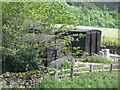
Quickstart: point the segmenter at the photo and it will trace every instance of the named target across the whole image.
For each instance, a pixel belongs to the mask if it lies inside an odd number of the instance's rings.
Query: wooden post
[[[59,78],[58,77],[58,71],[56,69],[55,74],[55,79]]]
[[[110,67],[110,72],[112,72],[113,66],[113,64],[111,64]]]
[[[74,65],[75,61],[76,60],[72,60],[71,72],[71,78],[75,77],[74,76],[74,67],[75,63]]]
[[[72,64],[71,71],[71,78],[73,78],[74,74],[74,68]]]
[[[90,65],[90,71],[91,73],[93,69],[93,65]]]

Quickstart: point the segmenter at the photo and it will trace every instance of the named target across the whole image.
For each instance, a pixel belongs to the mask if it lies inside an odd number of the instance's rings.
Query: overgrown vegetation
[[[76,25],[91,26],[100,27],[115,28],[119,28],[118,22],[119,24],[119,20],[118,17],[119,19],[119,14],[120,14],[117,10],[115,11],[110,11],[107,9],[108,8],[104,6],[104,9],[100,9],[92,3],[82,3],[84,4],[77,6],[78,5],[73,5],[69,4],[72,5],[67,7],[69,7],[68,10],[70,11],[68,11],[70,15],[73,15],[77,17],[75,23],[72,23]]]
[[[91,26],[104,27],[115,28],[119,28],[117,23],[119,14],[117,11],[113,12],[107,11],[106,9],[102,10],[97,8],[96,6],[92,5],[93,9],[89,10],[89,5],[85,8],[81,7],[68,5],[66,2],[33,2],[2,2],[2,46],[0,47],[2,52],[2,63],[3,67],[2,73],[8,72],[5,74],[3,74],[3,77],[7,78],[9,84],[9,80],[13,80],[10,82],[17,85],[22,83],[18,83],[22,81],[24,82],[22,84],[26,83],[30,83],[30,85],[36,84],[34,80],[39,80],[40,82],[41,76],[42,75],[43,75],[47,72],[43,72],[47,69],[41,70],[36,70],[41,67],[45,64],[44,60],[47,60],[46,55],[46,49],[50,47],[56,47],[55,44],[60,42],[62,44],[63,48],[58,51],[61,52],[59,56],[61,57],[64,55],[71,55],[76,56],[76,54],[83,53],[80,49],[80,47],[76,47],[75,50],[78,52],[74,53],[70,53],[70,47],[67,47],[73,39],[69,34],[65,32],[70,28],[66,28],[66,25],[71,25],[72,23],[75,27],[76,25]],[[114,73],[116,72],[107,74],[109,73],[95,74],[91,73],[90,76],[88,74],[82,75],[81,74],[81,78],[71,79],[57,82],[56,80],[52,78],[46,79],[40,85],[38,85],[34,87],[47,88],[52,87],[57,88],[61,87],[74,88],[79,87],[83,88],[98,87],[96,88],[105,87],[109,87],[116,88],[118,83],[117,82],[117,77],[113,77],[113,74],[118,75]],[[87,58],[82,61],[88,62],[105,63],[112,63],[112,62],[102,57],[95,57],[97,56],[91,57],[91,56]],[[56,33],[60,32],[58,36],[54,38],[63,38],[55,42],[52,39],[49,43],[49,41],[44,41],[44,40],[40,38],[35,38],[39,35],[57,35],[54,33]],[[64,62],[62,68],[70,68],[72,63],[68,62]],[[58,28],[56,29],[58,30],[53,30],[55,25],[56,24],[62,24],[62,26]],[[41,27],[37,30],[34,28],[37,28],[37,23]],[[16,80],[18,80],[19,81],[14,83],[12,82]],[[62,34],[66,34],[65,38]],[[28,37],[28,40],[24,39]],[[10,73],[12,72],[18,72],[16,73]],[[86,78],[86,77],[90,77],[91,78]],[[108,76],[107,78],[104,76]],[[65,30],[62,29],[64,28]],[[33,71],[30,70],[35,70]],[[100,75],[99,77],[97,76]],[[101,79],[100,81],[98,80]]]
[[[72,64],[72,62],[68,61],[64,61],[66,62],[63,62],[60,68],[60,69],[64,68],[62,69],[67,69],[71,68]]]
[[[43,81],[41,84],[37,84],[32,88],[118,88],[119,86],[119,82],[118,84],[119,80],[118,75],[119,72],[111,72],[113,73],[107,72],[94,72],[96,73],[92,73],[80,74],[80,77],[76,77],[72,79],[58,80],[57,80],[53,77],[49,77],[44,80]]]
[[[3,25],[2,29],[3,33],[2,41],[2,47],[1,47],[3,55],[2,54],[3,60],[2,59],[3,65],[3,72],[8,72],[6,71],[13,72],[22,72],[27,71],[34,70],[39,68],[39,65],[43,65],[46,64],[42,61],[47,60],[47,59],[45,54],[48,48],[56,47],[57,49],[56,43],[57,43],[61,42],[61,46],[63,46],[64,47],[59,50],[61,52],[60,56],[66,55],[70,55],[72,54],[70,51],[69,47],[66,47],[71,43],[68,43],[74,39],[65,31],[69,29],[64,27],[66,27],[66,23],[69,22],[68,24],[72,24],[75,20],[76,17],[74,16],[69,16],[66,9],[66,3],[58,2],[52,2],[54,3],[48,2],[42,2],[38,3],[34,2],[3,2],[2,5],[3,21]],[[59,35],[58,36],[54,38],[58,38],[62,37],[62,39],[54,41],[55,40],[48,41],[43,38],[38,37],[42,35],[56,35],[55,33],[59,32],[60,31]],[[53,29],[54,25],[58,22],[59,23],[64,23],[61,27],[54,31]],[[34,29],[38,27],[37,25],[41,26],[42,27],[37,30]],[[67,35],[63,37],[63,34],[65,34]],[[61,30],[64,28],[66,30]],[[77,49],[79,53],[79,48]],[[32,32],[30,31],[33,30]]]
[[[96,56],[89,56],[86,58],[84,58],[79,61],[94,63],[101,63],[112,64],[114,62],[110,60],[106,57]]]

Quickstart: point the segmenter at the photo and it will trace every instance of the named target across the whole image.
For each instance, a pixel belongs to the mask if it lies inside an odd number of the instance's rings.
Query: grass
[[[0,83],[0,90],[2,89],[2,85]]]
[[[119,83],[118,82],[118,73],[120,72],[115,71],[117,72],[111,72],[113,73],[107,72],[100,72],[90,73],[80,74],[79,77],[76,77],[72,79],[59,80],[54,78],[55,77],[51,77],[49,76],[48,78],[44,79],[42,83],[34,85],[33,89],[34,88],[118,88]]]
[[[84,26],[77,26],[77,28],[84,29],[96,29],[102,31],[101,39],[101,43],[102,45],[107,43],[108,45],[108,43],[113,44],[119,44],[120,46],[120,40],[119,33],[120,35],[119,29],[109,28],[96,27]],[[103,37],[105,37],[104,39],[103,41]]]
[[[8,88],[8,86],[6,85],[1,85],[0,83],[0,90],[2,90],[2,88]]]
[[[112,64],[114,63],[114,62],[108,59],[106,58],[108,57],[95,56],[89,56],[86,58],[80,59],[80,61],[84,62],[97,63]]]

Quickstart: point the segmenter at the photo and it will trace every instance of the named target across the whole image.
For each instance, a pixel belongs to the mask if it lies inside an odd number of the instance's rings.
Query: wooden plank
[[[93,65],[90,65],[90,71],[91,73],[93,69]]]
[[[58,77],[64,77],[72,75],[69,73],[70,74],[58,75]]]
[[[109,69],[104,69],[102,70],[93,70],[93,72],[100,72],[105,71],[109,71]],[[81,72],[74,72],[74,74],[78,74],[85,73],[90,73],[90,71],[83,71]],[[70,74],[58,75],[58,77],[64,77],[72,75],[69,73]],[[120,69],[113,69],[113,71],[118,70],[120,70]]]
[[[74,70],[75,62],[76,61],[72,60],[71,72],[71,78],[75,77],[74,76]]]
[[[98,65],[92,65],[95,66],[110,66],[110,63],[109,65],[105,64],[100,64]]]
[[[67,71],[71,71],[71,69],[65,69],[61,70],[61,72]]]
[[[84,71],[80,72],[74,72],[74,74],[85,73],[89,73],[91,71]]]
[[[93,72],[97,72],[104,71],[109,71],[109,69],[104,69],[102,70],[93,70]]]
[[[97,55],[100,50],[100,48],[101,36],[101,32],[96,32],[96,47],[97,45],[96,49],[96,53]]]
[[[112,64],[115,65],[120,65],[120,64]]]
[[[113,66],[113,64],[111,64],[110,67],[110,72],[112,72]]]
[[[53,71],[51,72],[49,72],[49,74],[53,74],[55,72]]]
[[[84,63],[80,64],[80,65],[84,64],[82,65],[87,65],[85,64],[90,65],[98,66],[103,65],[108,65],[108,66],[112,64],[109,64],[95,64],[95,65],[91,63],[90,64],[86,63],[82,64]],[[120,65],[120,64],[113,64],[114,65]]]
[[[105,69],[101,70],[93,70],[93,72],[105,71],[109,71],[111,69]],[[120,70],[120,69],[112,69],[112,71],[119,70]]]
[[[75,68],[74,69],[74,70],[81,69],[88,68],[90,66],[85,67]]]
[[[58,76],[58,71],[55,71],[55,77],[57,80]]]
[[[85,73],[90,73],[90,71],[84,71],[80,72],[74,72],[74,74]],[[105,71],[109,71],[109,69],[105,69],[101,70],[93,70],[93,72]],[[112,69],[115,70],[120,70],[120,69]]]
[[[84,48],[87,53],[90,54],[90,36],[91,32],[86,32],[85,41],[84,39],[85,43],[84,47],[85,46]]]

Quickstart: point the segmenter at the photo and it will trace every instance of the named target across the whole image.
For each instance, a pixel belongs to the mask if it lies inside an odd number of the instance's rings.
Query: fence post
[[[59,78],[58,77],[58,71],[56,69],[55,74],[55,79]]]
[[[113,64],[111,64],[110,67],[110,72],[112,72],[113,66]]]
[[[74,67],[75,63],[74,65],[75,61],[76,60],[72,60],[71,72],[71,78],[75,77],[74,76]]]
[[[90,71],[91,73],[93,69],[93,65],[90,65]]]

